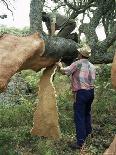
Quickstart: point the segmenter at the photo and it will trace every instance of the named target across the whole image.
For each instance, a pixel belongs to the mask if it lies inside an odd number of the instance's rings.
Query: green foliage
[[[37,92],[38,86],[38,85],[40,78],[42,74],[42,71],[41,71],[37,73],[31,70],[25,70],[27,71],[22,71],[21,74],[22,76],[26,81],[30,88],[31,89],[35,91],[36,90]]]
[[[102,64],[98,66],[97,73],[98,73],[97,80],[97,81],[101,82],[100,81],[103,83],[108,81],[110,77],[111,73],[111,65],[110,64],[106,65],[107,64]]]
[[[33,153],[38,155],[79,155],[79,151],[72,151],[68,146],[68,141],[72,141],[75,136],[75,129],[73,121],[73,99],[72,94],[70,88],[70,80],[67,76],[63,76],[57,73],[54,79],[54,84],[56,89],[57,97],[57,102],[59,117],[59,122],[62,134],[62,138],[59,140],[51,140],[41,137],[32,136],[30,133],[32,127],[33,119],[33,114],[35,110],[36,104],[32,98],[28,99],[22,96],[20,105],[15,105],[11,106],[7,105],[0,105],[0,155],[4,154],[6,150],[6,155],[19,155],[25,152]],[[116,110],[115,112],[116,106],[115,102],[116,100],[116,92],[112,89],[111,84],[110,73],[111,65],[103,65],[98,67],[96,80],[95,85],[95,97],[94,102],[92,108],[93,133],[94,137],[88,137],[86,144],[86,153],[93,155],[98,155],[103,154],[104,150],[108,147],[111,142],[116,131],[115,124],[116,120],[115,116]],[[38,80],[43,72],[37,74],[31,71],[25,71],[20,73],[27,82],[32,90],[32,92],[34,95],[38,88]],[[33,97],[36,98],[36,95]]]
[[[6,106],[4,105],[5,106],[0,106],[0,124],[1,128],[3,126],[7,128],[8,127],[18,127],[20,123],[21,127],[22,126],[26,124],[30,124],[31,123],[32,125],[32,116],[33,112],[32,110],[34,105],[30,102],[30,103],[25,100],[22,101],[24,102],[20,105],[13,106],[9,107],[8,105],[8,108],[6,104]]]
[[[74,134],[74,128],[71,127],[74,127],[73,120],[73,101],[72,103],[70,99],[69,101],[70,97],[70,93],[69,89],[68,91],[66,90],[65,94],[61,95],[58,96],[57,101],[58,105],[59,113],[60,126],[62,130],[61,132],[64,134],[70,134],[68,133],[73,134]],[[68,129],[67,127],[68,125]]]
[[[0,29],[0,35],[5,34],[11,34],[19,36],[25,36],[29,34],[30,32],[29,28],[28,27],[22,28],[24,29],[19,29],[12,27],[13,28],[8,28],[4,26],[1,26]]]

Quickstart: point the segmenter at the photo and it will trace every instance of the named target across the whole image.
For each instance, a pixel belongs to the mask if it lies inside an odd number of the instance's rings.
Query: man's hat
[[[91,50],[89,46],[86,45],[81,48],[77,49],[79,53],[85,57],[87,57],[87,58],[91,56]]]

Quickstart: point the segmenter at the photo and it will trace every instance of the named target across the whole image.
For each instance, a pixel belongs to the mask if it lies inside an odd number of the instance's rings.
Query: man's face
[[[82,57],[82,56],[79,52],[78,54],[78,59],[81,59]]]

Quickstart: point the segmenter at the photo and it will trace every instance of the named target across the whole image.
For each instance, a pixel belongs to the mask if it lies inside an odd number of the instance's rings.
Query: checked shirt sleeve
[[[69,66],[64,68],[65,74],[70,76],[72,74],[77,70],[77,66],[78,62],[79,61],[74,62]]]

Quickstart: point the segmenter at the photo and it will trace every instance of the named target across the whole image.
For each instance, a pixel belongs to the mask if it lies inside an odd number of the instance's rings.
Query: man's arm
[[[68,75],[69,76],[74,73],[77,69],[77,62],[72,63],[71,65],[64,68],[63,67],[61,62],[56,64],[60,73],[64,75]]]

